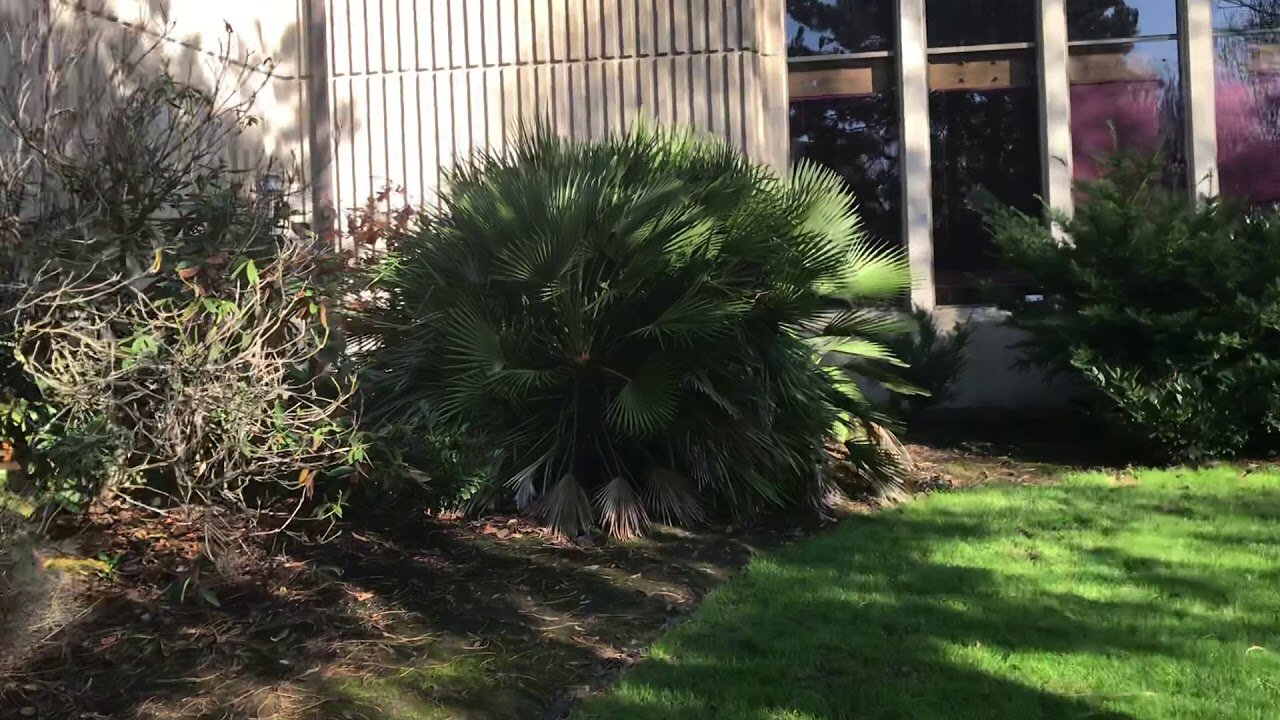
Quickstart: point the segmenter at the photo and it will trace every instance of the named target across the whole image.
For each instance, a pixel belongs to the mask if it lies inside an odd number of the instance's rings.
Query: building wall
[[[111,73],[123,58],[145,57],[144,65],[166,65],[177,78],[217,92],[220,102],[252,101],[253,112],[260,122],[246,130],[234,145],[227,149],[226,160],[235,168],[257,168],[270,160],[272,172],[292,177],[302,211],[311,213],[314,138],[318,117],[308,84],[311,77],[308,51],[307,0],[283,0],[208,2],[193,0],[11,0],[50,7],[67,43],[79,45],[90,39],[91,54],[74,62],[79,79],[79,92],[114,81]]]
[[[517,126],[543,119],[558,133],[580,139],[600,138],[647,115],[661,122],[695,126],[724,137],[754,157],[786,162],[772,151],[782,146],[785,123],[785,67],[780,48],[781,3],[755,0],[421,0],[412,2],[362,0],[328,3],[335,157],[334,194],[340,207],[354,205],[386,185],[401,186],[411,202],[430,202],[449,167],[474,152],[503,148]],[[766,103],[773,101],[780,121],[766,122]],[[772,6],[778,20],[766,23],[764,10]]]
[[[1076,70],[1097,75],[1107,63],[1080,64],[1063,18],[1071,0],[1007,0],[1007,5],[1034,19],[1035,29],[1017,42],[935,48],[927,8],[948,8],[938,0],[867,1],[890,14],[882,48],[807,59],[787,57],[791,21],[781,0],[223,0],[24,0],[62,6],[79,22],[119,37],[147,38],[174,67],[210,82],[218,73],[216,58],[230,42],[248,75],[262,78],[256,109],[262,120],[231,155],[244,167],[268,156],[295,178],[308,209],[324,228],[387,187],[395,190],[387,203],[433,204],[450,167],[474,153],[505,148],[519,124],[541,120],[568,138],[597,138],[647,117],[662,123],[690,125],[725,138],[753,157],[785,169],[791,149],[789,96],[854,97],[891,90],[896,139],[881,149],[900,162],[900,240],[911,254],[914,302],[936,312],[943,321],[976,314],[979,328],[958,403],[968,405],[1037,405],[1063,398],[1040,378],[1013,369],[1012,337],[989,310],[954,305],[935,290],[946,284],[935,268],[938,204],[932,177],[940,161],[930,146],[931,99],[934,92],[992,85],[1034,88],[1039,138],[1024,155],[1039,151],[1041,198],[1069,211],[1073,157],[1072,103]],[[1175,0],[1179,27],[1169,36],[1182,67],[1178,87],[1184,95],[1186,165],[1189,193],[1212,195],[1216,186],[1213,0]],[[863,199],[885,184],[875,183],[859,192]]]
[[[108,34],[125,34],[159,43],[160,54],[194,77],[212,81],[214,60],[228,44],[253,67],[270,58],[270,72],[254,106],[262,121],[236,150],[236,162],[248,166],[264,156],[275,158],[328,215],[358,206],[387,187],[394,190],[390,203],[432,204],[450,167],[475,153],[504,148],[520,125],[542,121],[564,136],[590,140],[627,127],[643,116],[661,123],[692,126],[722,137],[751,156],[783,167],[786,162],[786,70],[782,36],[782,0],[281,0],[213,2],[206,0],[29,0],[59,4],[83,23]]]

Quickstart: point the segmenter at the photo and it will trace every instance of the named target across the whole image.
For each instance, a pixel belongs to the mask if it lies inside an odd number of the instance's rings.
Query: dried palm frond
[[[841,470],[847,481],[851,480],[862,489],[870,491],[883,501],[891,502],[903,499],[909,495],[906,485],[912,463],[908,450],[893,433],[882,425],[867,421],[856,423],[857,432],[844,443],[846,456],[841,464]]]
[[[602,523],[612,537],[625,540],[641,536],[648,527],[649,521],[642,498],[624,477],[617,477],[600,489],[596,497]]]
[[[566,537],[577,537],[591,527],[593,518],[590,499],[579,481],[571,474],[565,474],[544,496],[539,506],[539,515],[554,531]]]
[[[673,470],[666,468],[656,468],[650,473],[646,497],[651,508],[664,523],[688,526],[695,525],[703,521],[705,516],[702,505],[697,496],[695,483],[689,478]]]

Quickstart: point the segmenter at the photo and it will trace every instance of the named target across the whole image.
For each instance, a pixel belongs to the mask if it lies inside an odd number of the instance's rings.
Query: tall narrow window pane
[[[927,0],[926,9],[928,47],[943,47],[1032,42],[1035,36],[1036,13],[1034,0]]]
[[[1105,157],[1116,152],[1161,155],[1165,161],[1167,183],[1172,186],[1182,186],[1185,157],[1183,137],[1184,105],[1179,79],[1177,41],[1167,40],[1071,48],[1069,73],[1071,85],[1071,125],[1075,174],[1078,179],[1098,176]]]
[[[936,90],[929,95],[933,159],[933,192],[935,276],[939,304],[971,304],[986,301],[980,287],[985,282],[1012,284],[1016,279],[1002,269],[995,254],[993,241],[976,207],[990,198],[1030,213],[1039,213],[1041,182],[1038,99],[1034,85],[973,90],[961,89]]]
[[[856,199],[865,228],[873,237],[895,243],[901,243],[901,188],[899,170],[900,145],[896,93],[888,80],[888,62],[874,66],[834,68],[807,72],[793,72],[791,76],[792,98],[790,117],[793,161],[806,159],[831,168],[843,177]]]
[[[1252,203],[1267,204],[1280,202],[1280,34],[1250,33],[1242,35],[1223,35],[1215,38],[1216,56],[1216,120],[1218,136],[1219,187],[1223,195],[1242,199]]]
[[[1067,0],[1066,8],[1069,40],[1093,40],[1126,38],[1155,35],[1173,35],[1177,33],[1177,9],[1176,0]]]
[[[893,29],[896,25],[896,3],[892,0],[787,0],[786,30],[788,38],[788,55],[795,56],[853,53],[890,50],[894,43]]]

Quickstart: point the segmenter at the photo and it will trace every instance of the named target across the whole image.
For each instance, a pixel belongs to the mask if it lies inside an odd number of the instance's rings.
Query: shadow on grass
[[[783,550],[761,562],[710,598],[693,618],[657,644],[653,657],[626,674],[619,689],[586,703],[574,720],[802,720],[862,718],[1025,720],[1071,718],[1144,719],[1280,716],[1280,688],[1269,682],[1280,662],[1246,650],[1280,641],[1280,602],[1275,595],[1280,517],[1280,481],[1265,491],[1205,497],[1173,487],[1154,491],[1104,486],[1008,489],[1052,499],[1035,504],[940,498],[940,503],[848,521],[834,532]],[[1243,527],[1254,551],[1240,567],[1214,565],[1212,552],[1223,539],[1229,548]],[[1151,552],[1164,540],[1173,548],[1162,561]]]

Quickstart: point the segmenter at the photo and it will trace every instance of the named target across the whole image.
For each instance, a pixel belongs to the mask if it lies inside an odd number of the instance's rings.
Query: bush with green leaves
[[[803,163],[785,180],[726,146],[682,133],[645,129],[589,145],[526,132],[507,153],[479,158],[453,172],[438,210],[429,210],[374,271],[370,306],[357,323],[367,355],[370,418],[383,424],[411,424],[423,418],[485,440],[497,455],[492,482],[476,499],[485,502],[511,501],[573,535],[599,522],[616,537],[640,534],[651,519],[689,523],[721,509],[738,513],[830,496],[833,475],[824,471],[824,437],[840,433],[862,474],[888,486],[900,481],[902,469],[879,430],[880,414],[856,389],[856,374],[885,375],[892,359],[882,340],[903,329],[891,306],[909,284],[904,255],[863,236],[851,197],[835,174]]]
[[[941,331],[932,313],[923,309],[914,309],[911,314],[912,326],[910,331],[892,339],[886,344],[903,366],[899,372],[907,387],[892,386],[888,388],[891,401],[895,408],[909,416],[914,416],[932,407],[949,401],[954,395],[953,384],[965,367],[966,351],[972,331],[967,323],[959,323],[949,332]]]
[[[1280,450],[1280,216],[1249,211],[1223,199],[1198,204],[1158,183],[1159,162],[1117,155],[1099,179],[1078,183],[1078,203],[1073,217],[1052,216],[1061,240],[1039,219],[1005,208],[991,208],[988,217],[1005,262],[1043,296],[1043,301],[1006,297],[1003,305],[1012,312],[1010,324],[1029,333],[1022,349],[1026,362],[1072,377],[1088,390],[1087,403],[1113,421],[1143,452],[1163,459],[1193,461]]]

